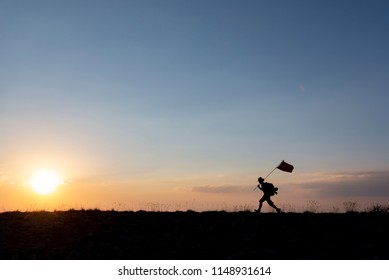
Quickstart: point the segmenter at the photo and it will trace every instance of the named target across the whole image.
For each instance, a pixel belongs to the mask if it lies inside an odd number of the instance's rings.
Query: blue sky
[[[309,199],[322,200],[321,188],[331,183],[339,186],[339,177],[357,186],[362,173],[384,186],[389,168],[389,131],[387,127],[389,96],[389,4],[385,1],[114,1],[0,1],[0,130],[1,134],[0,169],[3,188],[20,180],[22,175],[42,166],[57,168],[78,187],[103,184],[102,193],[124,193],[145,188],[148,193],[176,197],[171,193],[178,188],[182,197],[196,197],[196,190],[206,187],[218,193],[221,188],[241,192],[243,187],[255,185],[257,177],[265,175],[283,159],[295,165],[294,175],[275,173],[270,180],[288,190],[281,200],[307,199],[304,192],[307,186],[316,190]],[[352,198],[360,192],[345,186],[342,199]],[[214,196],[214,201],[224,201],[230,198]],[[250,194],[241,201],[257,200]],[[381,197],[389,194],[384,190]]]

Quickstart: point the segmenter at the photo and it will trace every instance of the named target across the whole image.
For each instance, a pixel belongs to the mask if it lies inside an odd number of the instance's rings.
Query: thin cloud
[[[17,185],[18,183],[10,178],[10,177],[4,175],[0,175],[0,187],[9,187]]]
[[[236,186],[197,186],[192,189],[194,192],[209,193],[238,193],[247,192],[248,187]]]
[[[299,187],[301,191],[312,191],[319,196],[330,198],[341,197],[389,197],[389,171],[384,171],[380,172],[370,172],[338,173],[328,174],[325,179],[320,180],[296,184],[296,187]]]

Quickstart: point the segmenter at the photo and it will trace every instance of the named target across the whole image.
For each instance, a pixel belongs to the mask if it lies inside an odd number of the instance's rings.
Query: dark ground
[[[8,212],[0,214],[0,259],[147,259],[307,259],[389,259],[389,214],[357,213],[335,214],[285,213],[279,214],[265,213],[261,214],[246,212],[142,212],[126,212],[87,210],[71,210],[52,212]]]

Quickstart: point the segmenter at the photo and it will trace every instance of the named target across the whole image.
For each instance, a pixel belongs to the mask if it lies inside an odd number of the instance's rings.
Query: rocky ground
[[[0,259],[134,259],[298,259],[389,259],[389,214],[361,213],[331,214],[293,213],[272,214],[274,213],[226,212],[126,212],[87,210],[70,210],[51,212],[8,212],[0,214]]]

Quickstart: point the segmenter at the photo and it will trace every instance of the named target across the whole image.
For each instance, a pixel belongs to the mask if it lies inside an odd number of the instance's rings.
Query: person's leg
[[[263,204],[260,200],[259,202],[259,205],[257,210],[254,211],[259,212],[260,212],[262,207],[262,203]]]
[[[273,208],[279,213],[281,212],[281,209],[276,206],[269,197],[267,200],[267,201],[270,207],[271,206]]]
[[[259,201],[259,205],[257,210],[254,211],[259,212],[260,212],[262,207],[263,202],[267,199],[266,198],[264,195]]]

